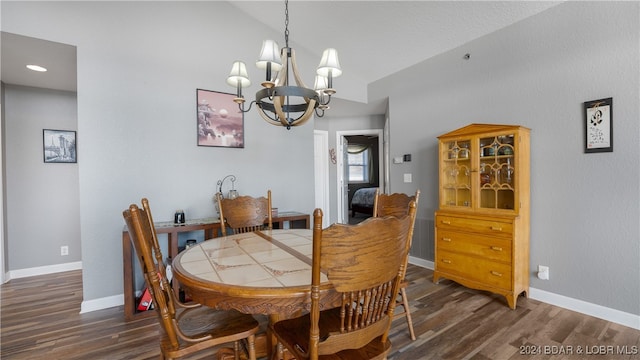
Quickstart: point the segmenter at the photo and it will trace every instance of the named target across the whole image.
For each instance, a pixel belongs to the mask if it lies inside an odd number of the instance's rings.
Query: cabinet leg
[[[513,310],[517,309],[516,308],[518,294],[511,294],[505,296],[507,300],[509,307]]]
[[[439,274],[438,274],[434,272],[433,277],[433,283],[438,284],[439,284],[440,277]]]

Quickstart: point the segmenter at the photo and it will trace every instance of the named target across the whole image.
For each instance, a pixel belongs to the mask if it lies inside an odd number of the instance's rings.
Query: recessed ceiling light
[[[41,66],[37,65],[27,65],[26,67],[31,70],[41,72],[46,72],[47,70],[47,69]]]

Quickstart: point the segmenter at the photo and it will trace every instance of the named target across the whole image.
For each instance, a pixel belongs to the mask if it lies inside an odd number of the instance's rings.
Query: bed
[[[373,208],[377,186],[372,188],[361,188],[356,191],[352,199],[351,204],[352,217],[355,217],[356,212],[373,215]]]

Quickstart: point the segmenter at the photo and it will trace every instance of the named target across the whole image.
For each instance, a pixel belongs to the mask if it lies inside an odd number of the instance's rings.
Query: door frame
[[[329,135],[328,131],[322,130],[314,130],[314,158],[315,204],[315,208],[320,208],[323,212],[323,228],[330,226],[330,205],[329,166]]]
[[[387,165],[384,161],[384,129],[365,129],[361,130],[354,130],[336,131],[336,148],[339,153],[337,155],[337,177],[337,218],[339,223],[348,223],[348,210],[345,214],[345,209],[346,207],[343,200],[345,196],[343,186],[345,180],[343,174],[345,173],[344,168],[346,165],[343,160],[345,154],[342,149],[341,145],[345,136],[365,135],[378,135],[378,154],[379,172],[378,177],[380,180],[379,189],[385,189],[385,178],[384,176]]]

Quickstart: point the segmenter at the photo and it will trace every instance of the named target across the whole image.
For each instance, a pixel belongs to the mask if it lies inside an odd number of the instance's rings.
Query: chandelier
[[[245,100],[242,94],[242,88],[247,87],[251,84],[247,72],[245,63],[241,61],[234,61],[230,74],[227,79],[228,84],[237,88],[237,96],[234,100],[238,105],[241,112],[249,112],[254,102],[259,113],[264,120],[273,125],[286,127],[289,131],[292,126],[298,126],[303,124],[315,113],[317,117],[322,117],[329,104],[332,95],[337,92],[332,87],[332,79],[342,74],[336,49],[330,48],[324,50],[316,75],[313,89],[306,87],[299,74],[296,63],[294,50],[289,47],[289,23],[288,0],[285,0],[285,46],[278,51],[278,44],[272,40],[265,40],[256,66],[266,72],[265,81],[261,83],[262,89],[256,92],[255,98],[245,110]],[[295,80],[295,87],[290,81],[291,75]]]

